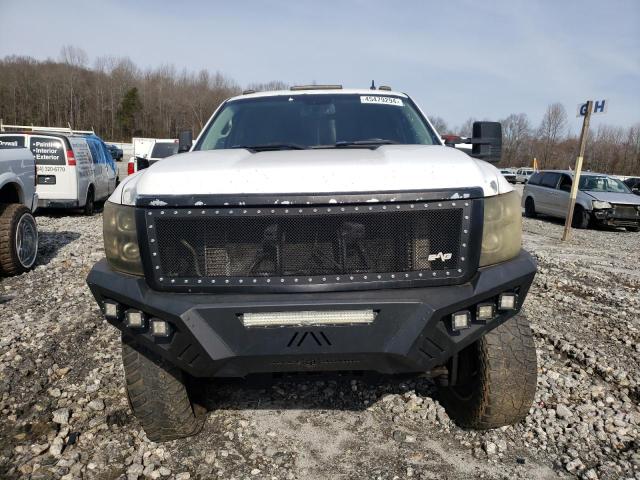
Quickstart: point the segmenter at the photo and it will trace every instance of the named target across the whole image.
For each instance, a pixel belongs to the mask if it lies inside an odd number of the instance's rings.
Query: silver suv
[[[621,181],[608,175],[588,172],[581,175],[573,219],[573,228],[586,228],[594,224],[622,227],[635,232],[640,231],[640,198],[632,193],[630,189]],[[534,217],[539,213],[561,218],[565,218],[569,203],[570,192],[575,172],[569,171],[542,171],[534,174],[524,188],[522,199],[526,217]]]

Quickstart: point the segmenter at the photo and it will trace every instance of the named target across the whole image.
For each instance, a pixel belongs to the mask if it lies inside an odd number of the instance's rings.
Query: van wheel
[[[129,403],[135,415],[142,425],[148,438],[153,442],[167,441],[194,435],[200,431],[204,422],[204,415],[196,415],[187,388],[184,376],[181,371],[152,352],[136,344],[135,339],[122,335],[122,356]]]
[[[37,224],[30,210],[22,204],[5,204],[0,206],[0,272],[6,275],[14,275],[26,272],[34,265],[37,256],[38,244],[38,235]]]
[[[590,221],[590,216],[589,212],[585,210],[581,205],[575,205],[574,212],[572,220],[572,227],[579,229],[585,229],[589,227]]]
[[[439,387],[441,402],[450,416],[460,427],[479,429],[489,429],[517,423],[525,418],[534,400],[537,381],[537,363],[535,346],[528,320],[524,316],[518,315],[499,326],[458,353],[457,370],[457,380],[453,386]]]
[[[531,218],[536,218],[537,214],[536,214],[534,201],[532,197],[527,197],[526,201],[525,202],[525,216]]]
[[[84,215],[88,216],[92,216],[94,214],[95,210],[94,193],[92,188],[88,189],[87,198],[83,211]]]

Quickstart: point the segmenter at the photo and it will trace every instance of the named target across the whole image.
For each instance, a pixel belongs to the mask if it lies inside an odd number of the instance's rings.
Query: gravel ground
[[[317,375],[208,383],[208,413],[204,430],[196,437],[159,445],[148,441],[125,401],[119,335],[102,318],[84,282],[91,265],[103,256],[100,214],[90,219],[78,216],[38,216],[42,240],[37,268],[21,277],[0,280],[0,386],[0,478],[131,478],[381,479],[532,478],[640,479],[640,302],[640,234],[600,230],[576,231],[573,242],[560,245],[561,224],[551,220],[524,220],[524,246],[536,255],[540,268],[523,312],[533,323],[538,349],[539,375],[537,396],[525,423],[488,432],[465,431],[453,424],[438,402],[433,384],[425,379],[367,376]]]

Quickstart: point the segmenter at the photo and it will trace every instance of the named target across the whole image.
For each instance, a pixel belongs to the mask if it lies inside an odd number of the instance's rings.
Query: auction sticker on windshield
[[[402,99],[396,97],[378,96],[360,96],[361,103],[377,104],[392,105],[399,106],[403,106]]]

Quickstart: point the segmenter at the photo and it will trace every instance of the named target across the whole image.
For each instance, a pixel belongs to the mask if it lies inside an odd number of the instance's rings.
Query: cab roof
[[[318,95],[346,95],[350,94],[361,95],[371,95],[398,96],[404,98],[409,98],[405,93],[389,90],[385,90],[365,88],[359,89],[349,89],[337,88],[333,89],[319,88],[315,89],[310,86],[308,89],[285,90],[267,91],[258,92],[239,95],[230,98],[226,101],[233,101],[242,99],[259,98],[278,96]]]

